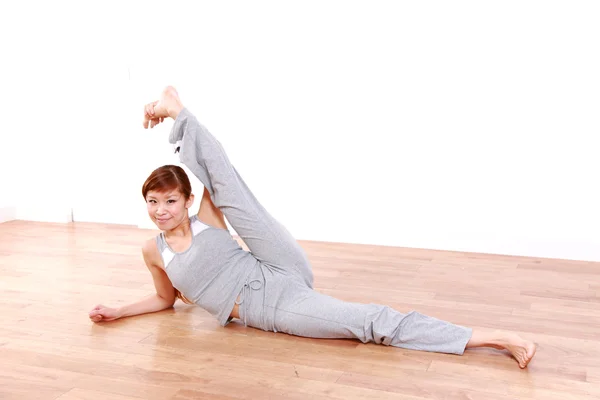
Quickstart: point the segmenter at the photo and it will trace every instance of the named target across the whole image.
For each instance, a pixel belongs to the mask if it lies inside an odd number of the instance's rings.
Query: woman
[[[536,352],[535,344],[509,332],[481,332],[414,312],[403,314],[387,306],[346,302],[313,291],[313,274],[306,254],[289,232],[262,207],[231,163],[220,143],[183,105],[174,87],[166,87],[159,100],[145,106],[143,128],[152,128],[170,117],[175,121],[168,142],[178,145],[180,160],[206,186],[198,214],[189,217],[188,210],[194,199],[187,175],[181,167],[169,165],[158,168],[148,177],[142,189],[150,217],[162,232],[143,246],[143,257],[152,275],[156,289],[156,294],[138,302],[116,309],[98,305],[88,315],[93,322],[111,321],[119,318],[162,310],[172,307],[177,298],[199,305],[225,326],[234,318],[242,319],[246,325],[264,330],[316,338],[349,338],[409,349],[457,354],[462,355],[466,348],[489,347],[508,350],[522,369],[526,367]],[[246,252],[229,233],[224,216],[250,249]]]

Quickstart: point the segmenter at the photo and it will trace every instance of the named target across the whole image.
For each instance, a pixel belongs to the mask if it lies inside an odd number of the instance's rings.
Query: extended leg
[[[245,242],[253,255],[259,260],[284,273],[293,273],[300,276],[309,288],[313,286],[313,276],[310,264],[304,251],[286,228],[279,222],[261,205],[232,164],[221,144],[196,118],[187,108],[180,107],[170,134],[169,141],[174,144],[180,141],[180,160],[204,185],[209,192],[214,205],[220,209],[235,230]]]
[[[364,343],[370,342],[409,349],[456,354],[462,354],[470,338],[473,330],[415,312],[405,314],[383,305],[346,302],[309,289],[301,290],[287,290],[276,303],[267,304],[267,308],[273,308],[275,330],[299,336],[318,338],[348,338],[357,339]]]
[[[342,338],[357,339],[364,343],[370,342],[402,348],[462,355],[467,348],[480,347],[490,347],[508,351],[518,361],[520,368],[525,368],[536,353],[536,343],[523,339],[514,333],[503,331],[482,332],[424,315],[414,311],[405,314],[383,305],[346,302],[317,292],[313,290],[295,287],[291,285],[282,291],[278,299],[267,303],[268,313],[273,319],[274,330],[300,336],[316,338]]]

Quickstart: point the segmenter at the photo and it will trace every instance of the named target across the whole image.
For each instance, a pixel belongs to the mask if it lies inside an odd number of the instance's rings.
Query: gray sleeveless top
[[[190,247],[182,252],[174,252],[167,243],[162,232],[156,237],[158,248],[163,260],[166,272],[174,287],[190,300],[204,309],[216,318],[223,327],[230,321],[229,315],[234,306],[236,298],[241,291],[248,277],[259,264],[258,260],[249,252],[243,249],[231,235],[228,230],[207,225],[198,219],[196,214],[189,218],[193,237]]]

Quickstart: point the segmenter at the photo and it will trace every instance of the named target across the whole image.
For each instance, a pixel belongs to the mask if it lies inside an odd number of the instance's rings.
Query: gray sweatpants
[[[232,164],[221,143],[185,108],[177,117],[168,141],[173,144],[180,142],[180,160],[206,187],[215,206],[219,208],[254,256],[259,262],[259,268],[252,272],[240,293],[240,318],[249,326],[265,330],[315,338],[347,338],[410,349],[447,353],[462,354],[472,334],[471,329],[427,316],[414,311],[404,314],[384,305],[347,302],[319,293],[313,289],[313,275],[311,265],[304,251],[286,228],[280,223],[261,205]]]

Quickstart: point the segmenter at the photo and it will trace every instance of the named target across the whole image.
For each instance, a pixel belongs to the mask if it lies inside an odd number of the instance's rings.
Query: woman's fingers
[[[89,316],[92,317],[98,315],[99,315],[103,312],[101,311],[107,308],[107,307],[103,305],[100,304],[96,306],[90,311]]]
[[[101,304],[97,304],[89,313],[89,316],[90,320],[94,322],[98,322],[102,321],[106,319],[104,315],[105,312],[106,314],[107,307]]]
[[[155,118],[155,112],[154,108],[158,103],[160,101],[155,101],[144,106],[144,117],[143,126],[145,129],[152,128],[164,121],[164,117]]]
[[[101,321],[103,319],[103,315],[102,314],[98,314],[98,315],[91,316],[90,319],[95,322]]]
[[[158,102],[158,101],[154,101],[156,102],[149,103],[146,107],[147,112],[150,116],[154,116],[155,114],[154,108]]]
[[[154,117],[156,113],[154,111],[154,107],[158,104],[158,100],[151,103],[144,105],[144,121],[142,124],[145,129],[153,128],[160,123],[164,121],[164,117],[156,118]]]
[[[145,106],[144,109],[144,115],[143,126],[146,130],[148,127],[150,119],[150,115],[149,117],[146,107],[148,106]]]
[[[152,128],[156,126],[164,121],[164,117],[160,117],[162,118],[154,118],[150,120],[150,127]]]
[[[106,307],[100,304],[98,305],[97,305],[90,311],[90,315],[92,315],[92,313],[103,308],[104,308]]]

